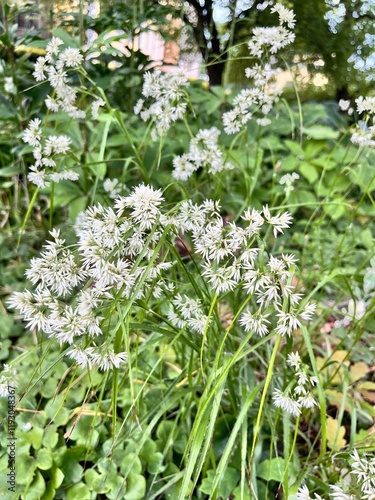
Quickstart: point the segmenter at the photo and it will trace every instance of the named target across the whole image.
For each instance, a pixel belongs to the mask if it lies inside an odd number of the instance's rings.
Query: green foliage
[[[201,167],[186,183],[172,178],[173,158],[186,152],[191,138],[204,128],[221,127],[221,114],[229,109],[234,96],[220,87],[209,89],[200,81],[194,82],[186,89],[187,109],[186,120],[173,123],[166,137],[150,138],[151,126],[132,114],[130,106],[117,105],[124,81],[131,74],[126,88],[132,87],[129,103],[140,93],[141,74],[148,64],[135,56],[117,72],[108,69],[108,60],[121,56],[108,47],[98,64],[90,64],[76,76],[75,84],[84,90],[80,106],[89,104],[90,92],[103,97],[115,74],[113,87],[98,119],[73,120],[63,113],[48,113],[43,103],[47,90],[44,83],[33,88],[30,77],[32,53],[17,52],[9,31],[2,39],[2,49],[17,55],[15,62],[6,59],[0,85],[13,70],[16,90],[0,98],[1,142],[0,158],[1,222],[0,359],[17,370],[17,493],[11,499],[86,499],[103,498],[232,499],[273,498],[281,492],[291,499],[303,482],[311,480],[319,494],[329,495],[328,485],[339,480],[341,469],[336,463],[337,453],[350,453],[354,447],[375,451],[373,434],[375,389],[371,367],[373,363],[375,270],[374,249],[374,152],[356,148],[349,140],[349,122],[337,113],[335,104],[284,100],[271,114],[271,123],[263,128],[251,120],[236,137],[220,133],[220,152],[234,167],[212,175]],[[6,310],[6,299],[12,292],[25,290],[24,272],[30,259],[37,255],[51,228],[58,226],[72,249],[75,242],[72,226],[78,215],[90,205],[114,206],[110,190],[105,189],[104,181],[118,179],[118,194],[127,195],[142,181],[162,190],[169,210],[188,198],[199,204],[208,197],[221,202],[225,223],[238,222],[245,208],[268,206],[273,210],[293,213],[293,230],[271,241],[270,252],[293,253],[300,259],[294,277],[299,291],[318,304],[318,315],[291,338],[270,334],[261,338],[239,324],[238,317],[249,300],[236,292],[215,296],[207,285],[192,251],[193,243],[188,234],[163,237],[163,259],[177,263],[169,277],[178,290],[191,290],[201,302],[209,321],[202,335],[166,320],[173,294],[160,298],[148,294],[115,300],[105,321],[117,347],[128,352],[128,365],[109,372],[77,367],[66,354],[67,346],[38,332],[25,332],[18,318]],[[73,143],[63,165],[80,173],[78,182],[66,181],[38,190],[26,179],[27,169],[33,162],[31,150],[20,138],[30,117],[40,116],[45,134],[68,134]],[[287,355],[296,350],[320,382],[312,392],[320,407],[306,408],[296,419],[272,404],[271,389],[289,386],[294,382],[288,374]],[[7,433],[0,429],[0,491],[7,491]],[[77,37],[60,29],[54,32],[70,46],[77,45]],[[159,13],[145,9],[136,14],[160,22]],[[0,398],[0,421],[5,421],[8,409],[6,399]],[[98,20],[104,30],[110,26],[110,13]],[[35,38],[25,42],[42,49],[45,42]],[[292,187],[287,188],[286,175],[298,174]],[[128,29],[133,34],[137,25],[133,18]],[[104,43],[104,32],[92,52]],[[140,290],[144,276],[135,285]],[[121,15],[129,15],[125,4]]]

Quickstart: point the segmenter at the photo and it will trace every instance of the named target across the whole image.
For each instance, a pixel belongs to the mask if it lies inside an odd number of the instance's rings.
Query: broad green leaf
[[[324,141],[320,141],[310,140],[306,145],[304,148],[304,156],[306,160],[311,160],[317,157],[317,156],[320,152],[324,151],[325,146],[325,142]]]
[[[54,377],[50,377],[43,381],[43,383],[41,391],[42,396],[47,399],[51,399],[55,393],[58,382]]]
[[[79,44],[76,38],[73,38],[69,33],[62,29],[56,28],[52,30],[53,35],[61,39],[67,47],[79,48]]]
[[[61,470],[64,475],[64,484],[77,483],[81,479],[83,472],[83,468],[78,462],[73,460],[67,453],[62,463]]]
[[[29,484],[32,480],[36,467],[36,463],[34,458],[28,455],[19,453],[17,455],[16,467],[17,477],[17,483],[22,484],[20,485],[25,485]]]
[[[19,435],[18,437],[20,446],[21,444],[27,443],[32,445],[34,449],[38,449],[40,448],[42,444],[43,434],[43,429],[36,427],[34,427],[29,430],[19,430]]]
[[[83,414],[78,417],[79,419],[75,426],[73,431],[70,436],[71,440],[77,441],[77,444],[86,446],[90,448],[95,449],[96,446],[99,439],[99,435],[97,430],[93,428],[94,418],[90,415],[85,415]]]
[[[317,199],[312,192],[308,191],[305,189],[295,189],[297,190],[292,191],[288,201],[292,204],[297,204],[301,206],[301,207],[305,207],[309,204],[312,210],[313,210],[316,205],[318,205],[318,203]]]
[[[364,292],[367,294],[372,291],[375,290],[375,268],[370,268],[372,269],[367,270],[365,275],[364,278],[364,285],[363,283]]]
[[[364,247],[368,249],[372,249],[374,242],[372,232],[369,227],[361,230],[359,234],[360,240]],[[374,289],[375,289],[375,269],[368,269],[365,274],[363,287],[365,293],[368,293]],[[367,283],[367,279],[369,279],[370,283]],[[370,278],[371,274],[373,278]]]
[[[232,467],[227,467],[218,488],[218,497],[224,498],[228,498],[238,483],[240,479],[240,472]],[[212,493],[212,487],[215,477],[215,471],[209,470],[205,479],[203,479],[201,486],[200,485],[199,490],[208,495]]]
[[[245,484],[244,490],[242,495],[241,486],[242,485],[237,486],[232,492],[233,500],[252,500],[251,490],[247,484]]]
[[[330,127],[322,125],[314,125],[312,126],[303,128],[303,133],[308,136],[308,138],[314,139],[318,140],[323,139],[327,140],[332,139],[337,139],[339,136],[339,131],[335,130]]]
[[[40,500],[42,497],[46,489],[45,481],[41,473],[37,471],[33,480],[31,484],[21,496],[22,500]]]
[[[123,474],[125,474],[129,471],[131,471],[136,474],[140,474],[142,470],[142,465],[140,460],[138,456],[134,453],[128,453],[124,458],[121,464],[120,469]]]
[[[91,481],[86,481],[86,482],[90,488],[91,489],[92,489],[96,492],[102,494],[108,493],[111,489],[110,481],[108,475],[106,474],[96,474],[95,480]]]
[[[69,203],[69,218],[71,222],[75,222],[76,219],[79,213],[83,212],[86,209],[88,201],[88,197],[86,196],[76,198]]]
[[[46,489],[42,497],[41,496],[41,500],[54,500],[56,497],[56,489],[53,487],[52,482],[47,480],[46,487]]]
[[[350,173],[349,177],[351,181],[365,191],[368,192],[374,189],[375,185],[375,175],[374,168],[373,164],[363,162],[363,163],[355,166]]]
[[[49,40],[33,40],[28,42],[28,47],[32,47],[41,48],[45,49]]]
[[[157,451],[157,446],[155,442],[150,439],[148,439],[143,446],[139,453],[139,457],[147,464],[147,469],[151,474],[155,474],[163,467],[162,462],[163,464],[163,454]]]
[[[163,460],[164,458],[162,453],[158,452],[154,453],[156,454],[151,455],[147,463],[147,471],[151,474],[157,474],[157,473],[162,471],[165,467],[163,464]]]
[[[51,481],[53,485],[54,488],[58,488],[61,484],[64,478],[64,475],[62,471],[58,468],[54,468],[52,471],[52,477]]]
[[[354,439],[356,446],[364,447],[368,448],[368,451],[373,453],[375,450],[375,433],[374,433],[372,428],[368,428],[370,429],[360,429],[357,434],[356,434]]]
[[[46,448],[41,448],[43,449],[40,449],[37,455],[36,461],[36,465],[39,469],[44,470],[48,470],[52,468],[53,462],[53,458],[51,450]]]
[[[285,140],[284,143],[291,153],[292,153],[300,159],[303,159],[304,157],[304,152],[299,143],[293,141],[287,140]]]
[[[50,399],[46,404],[45,409],[46,414],[48,419],[53,420],[53,422],[56,426],[65,425],[68,421],[70,413],[68,409],[64,405],[64,400],[62,395],[57,395],[54,399]]]
[[[98,470],[102,473],[108,475],[116,475],[117,473],[117,467],[112,458],[108,457],[101,457],[97,463]]]
[[[4,498],[7,500],[19,500],[20,496],[19,495],[20,490],[22,490],[22,485],[20,488],[20,484],[18,480],[18,471],[16,477],[17,481],[17,485],[15,487],[15,493],[8,489],[14,486],[7,482],[10,478],[6,475],[9,473],[8,466],[7,455],[4,455],[5,460],[4,469],[2,466],[0,469],[1,473],[0,474],[0,498]]]
[[[0,360],[7,360],[9,356],[9,348],[10,348],[12,344],[11,340],[7,339],[0,341]]]
[[[314,187],[317,196],[322,198],[326,197],[330,194],[331,188],[324,185],[324,183],[317,183]]]
[[[108,493],[111,489],[111,485],[109,483],[109,478],[106,473],[98,474],[94,469],[90,469],[85,472],[84,479],[85,483],[89,486],[90,490],[92,490],[97,493],[102,494]]]
[[[324,183],[327,185],[325,186],[330,187],[332,193],[340,193],[345,191],[353,185],[348,175],[342,174],[338,174],[336,170],[326,171],[324,178]]]
[[[106,493],[106,497],[110,500],[117,500],[121,498],[124,498],[124,496],[126,489],[126,484],[127,484],[125,480],[122,476],[118,475],[113,478],[110,478],[109,483],[110,490]]]
[[[158,450],[163,451],[165,447],[169,444],[172,444],[172,434],[174,426],[173,422],[165,420],[158,425],[157,434],[156,432],[158,438],[157,442]]]
[[[67,500],[89,500],[91,499],[91,495],[90,490],[86,484],[85,486],[85,484],[81,482],[74,485],[67,490],[67,497],[66,495]]]
[[[124,496],[124,500],[141,500],[145,498],[146,490],[146,481],[144,476],[132,472],[127,476],[126,488],[126,492]]]
[[[75,183],[68,181],[63,181],[55,184],[54,201],[54,207],[60,207],[65,206],[70,203],[77,198],[81,198],[83,194],[78,185]]]
[[[307,179],[310,184],[314,184],[317,180],[319,178],[319,174],[316,168],[311,164],[306,162],[303,162],[299,164],[299,172]]]
[[[337,167],[337,163],[331,159],[329,155],[322,155],[318,158],[312,160],[312,163],[316,166],[321,168],[325,170],[331,170]]]
[[[325,204],[323,207],[324,212],[328,215],[334,220],[337,220],[342,217],[346,214],[347,207],[347,203],[345,202],[343,198],[337,197],[330,203]]]
[[[284,473],[285,467],[285,459],[280,457],[276,457],[270,460],[266,460],[260,463],[257,468],[256,471],[257,476],[267,481],[272,481],[270,480],[278,481],[282,481]]]
[[[147,461],[150,456],[156,452],[157,448],[157,446],[155,442],[151,439],[147,439],[143,446],[142,447],[139,453],[139,457],[144,460]]]
[[[11,177],[18,174],[22,173],[22,169],[18,166],[15,165],[13,166],[14,165],[6,167],[0,169],[0,177]]]
[[[180,428],[178,433],[175,436],[173,442],[173,449],[178,453],[183,454],[186,448],[186,446],[188,439],[188,435],[184,428],[182,428],[184,427]]]

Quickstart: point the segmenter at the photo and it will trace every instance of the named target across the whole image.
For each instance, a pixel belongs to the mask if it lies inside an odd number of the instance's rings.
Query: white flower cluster
[[[168,319],[179,328],[189,328],[195,332],[203,335],[208,321],[208,316],[204,314],[201,304],[200,299],[193,299],[184,294],[184,295],[177,294],[176,298],[171,302],[175,308],[171,307],[168,313]]]
[[[318,379],[314,376],[307,376],[308,367],[306,365],[302,365],[301,359],[298,352],[294,352],[288,355],[287,363],[294,371],[294,380],[285,391],[274,389],[273,396],[273,401],[275,406],[282,409],[288,413],[296,417],[301,414],[301,408],[311,408],[318,404],[311,393],[311,389],[318,383]]]
[[[339,99],[338,105],[341,111],[347,111],[348,115],[350,116],[353,114],[354,110],[350,105],[350,100]]]
[[[348,299],[347,309],[346,307],[341,308],[341,313],[345,316],[340,320],[336,320],[334,324],[335,327],[342,327],[346,328],[350,326],[354,322],[360,320],[366,313],[368,309],[368,305],[365,300],[360,299],[358,300]],[[359,288],[354,291],[359,291]]]
[[[366,147],[375,148],[375,125],[369,126],[365,122],[361,121],[357,124],[359,125],[355,132],[352,133],[351,140],[352,143],[361,147]]]
[[[7,397],[9,394],[9,389],[10,387],[14,388],[17,387],[18,383],[17,371],[13,368],[6,364],[4,364],[2,373],[0,375],[0,397]]]
[[[365,454],[361,458],[355,448],[352,454],[351,453],[350,478],[357,476],[356,477],[356,484],[351,481],[346,481],[341,485],[330,485],[331,492],[329,498],[339,500],[373,500],[375,497],[375,458],[373,455],[369,457]],[[324,500],[321,496],[315,493],[314,497],[311,497],[308,489],[306,485],[304,485],[298,489],[297,500],[308,500],[312,499],[317,500]]]
[[[357,107],[357,111],[359,114],[366,113],[371,115],[375,115],[375,97],[369,97],[363,98],[365,97],[361,96],[355,100]]]
[[[122,190],[122,186],[119,180],[116,178],[112,179],[108,178],[104,180],[103,187],[106,192],[107,192],[110,198],[115,199],[120,194]]]
[[[301,326],[301,322],[310,320],[316,305],[307,303],[301,313],[297,312],[302,295],[294,292],[294,287],[289,283],[292,277],[290,268],[296,261],[293,255],[282,255],[281,259],[271,256],[267,259],[263,248],[254,247],[254,242],[261,237],[261,230],[264,225],[272,228],[275,237],[290,225],[291,217],[288,212],[271,216],[268,207],[264,207],[262,212],[248,209],[242,216],[245,228],[232,222],[225,223],[221,217],[219,203],[207,200],[199,206],[189,201],[183,203],[176,218],[176,224],[181,232],[190,232],[196,253],[203,259],[203,276],[214,291],[218,294],[226,293],[242,286],[246,293],[254,297],[256,304],[252,310],[248,309],[241,316],[240,323],[246,331],[253,331],[259,335],[269,334],[269,317],[273,312],[276,325],[276,332],[280,335],[290,335]],[[289,305],[288,310],[283,310],[283,304],[287,301]]]
[[[355,99],[357,114],[365,114],[365,120],[360,120],[354,132],[352,132],[351,141],[352,143],[361,147],[366,147],[375,148],[375,97],[365,97],[361,96]],[[353,110],[350,106],[350,101],[346,101],[340,100],[339,105],[340,109],[344,111],[347,110],[349,115],[352,114]]]
[[[290,193],[294,190],[294,181],[298,179],[299,179],[299,175],[295,172],[291,173],[293,174],[288,173],[282,176],[279,181],[281,185],[284,185],[284,189],[286,197],[289,197]]]
[[[14,82],[13,77],[5,77],[3,80],[4,92],[10,94],[16,95],[17,93],[17,88]]]
[[[15,292],[9,301],[9,305],[18,309],[28,323],[27,327],[41,330],[57,340],[60,344],[67,343],[73,346],[68,355],[83,367],[96,365],[105,370],[117,366],[126,359],[126,353],[114,353],[108,335],[103,334],[103,325],[109,328],[111,318],[107,316],[110,305],[120,298],[128,299],[136,291],[137,298],[143,297],[145,293],[152,290],[153,285],[156,281],[155,294],[159,294],[163,281],[161,274],[172,266],[171,262],[157,262],[148,270],[148,263],[161,236],[161,232],[156,230],[157,219],[162,218],[158,207],[163,200],[161,191],[142,185],[136,188],[130,196],[117,198],[115,210],[97,205],[86,210],[79,218],[75,227],[78,238],[78,253],[67,246],[56,229],[51,232],[53,240],[45,245],[40,257],[32,259],[31,265],[26,274],[36,288],[34,292]],[[143,286],[138,285],[144,279]]]
[[[98,112],[99,108],[105,105],[105,101],[101,98],[97,98],[92,104],[91,109],[91,114],[93,119],[98,119]]]
[[[60,51],[60,47],[64,44],[62,40],[54,36],[46,46],[46,55],[38,58],[36,62],[33,75],[38,83],[47,79],[54,90],[54,97],[48,96],[45,102],[47,108],[56,113],[61,109],[66,112],[70,117],[78,119],[86,117],[85,112],[76,106],[77,90],[68,83],[68,70],[72,68],[76,68],[80,66],[84,59],[79,49],[73,48],[66,48]]]
[[[369,500],[375,498],[375,459],[374,455],[368,457],[365,455],[361,457],[355,449],[350,457],[354,460],[351,464],[351,473],[357,477],[357,483],[360,485],[362,497],[360,498]]]
[[[187,200],[166,215],[161,212],[163,197],[161,192],[143,184],[134,188],[130,195],[116,197],[114,208],[97,205],[90,207],[77,218],[75,229],[78,240],[77,249],[66,245],[58,230],[51,231],[52,241],[46,243],[40,257],[32,259],[30,267],[26,272],[36,291],[15,292],[10,299],[9,305],[18,309],[29,327],[42,330],[61,344],[66,343],[72,346],[69,355],[83,367],[96,365],[103,369],[115,367],[126,359],[126,353],[114,353],[111,345],[111,307],[118,302],[152,296],[157,299],[163,294],[169,296],[174,288],[166,274],[174,264],[168,257],[168,245],[163,246],[161,239],[164,233],[174,241],[176,233],[189,233],[195,253],[202,269],[200,273],[214,292],[221,294],[240,288],[257,305],[252,313],[249,309],[241,316],[240,323],[247,331],[251,330],[260,335],[268,334],[269,317],[273,312],[276,334],[289,336],[301,326],[301,322],[310,320],[316,306],[308,303],[300,312],[299,303],[302,297],[290,284],[292,277],[290,268],[296,261],[293,255],[282,255],[280,259],[269,255],[264,248],[254,247],[254,242],[262,240],[262,226],[272,228],[275,237],[290,225],[291,217],[289,213],[272,215],[267,206],[260,212],[248,209],[242,216],[243,226],[222,221],[219,203],[208,199],[199,206]],[[202,334],[209,322],[199,300],[178,294],[172,302],[168,317],[177,326]]]
[[[273,67],[276,62],[275,58],[271,58],[270,62],[268,62],[263,65],[257,63],[252,66],[245,69],[245,76],[250,79],[252,79],[255,87],[261,88],[269,84],[278,73],[282,71],[281,68]]]
[[[40,188],[43,188],[49,185],[51,181],[57,183],[62,180],[70,180],[74,181],[79,178],[79,174],[70,170],[68,170],[61,166],[63,158],[70,151],[71,139],[65,135],[50,135],[43,141],[42,134],[41,119],[35,118],[29,122],[27,129],[23,132],[23,140],[33,147],[34,164],[29,167],[28,179]]]
[[[269,114],[272,109],[274,104],[279,100],[279,92],[273,89],[271,83],[275,76],[281,70],[274,66],[277,62],[274,56],[278,51],[294,41],[295,35],[291,30],[295,24],[294,14],[292,10],[285,8],[282,4],[278,3],[272,8],[271,12],[279,14],[279,26],[273,27],[258,27],[253,29],[252,37],[248,45],[250,54],[255,57],[261,59],[260,62],[245,70],[245,75],[253,80],[253,87],[251,88],[242,90],[236,97],[233,102],[235,108],[223,114],[223,119],[224,129],[227,134],[233,134],[239,132],[243,126],[251,119],[256,111],[260,111],[265,117]],[[263,125],[262,120],[258,124]]]
[[[163,137],[169,129],[172,123],[182,118],[187,108],[187,97],[185,89],[188,85],[187,77],[182,73],[169,73],[158,71],[153,72],[146,72],[143,83],[142,94],[147,99],[139,99],[134,108],[134,113],[140,116],[143,121],[147,121],[151,120],[155,128],[153,129],[152,134],[153,139],[156,140],[158,136]]]
[[[248,44],[251,56],[261,58],[266,51],[268,51],[272,54],[276,53],[280,50],[294,41],[295,37],[294,33],[289,29],[293,29],[295,25],[294,13],[292,10],[285,8],[282,4],[278,3],[271,9],[272,13],[278,13],[279,17],[279,26],[271,27],[257,27],[253,29],[252,37]]]
[[[323,498],[319,495],[315,493],[314,497],[312,497],[311,498],[310,493],[306,485],[302,485],[298,490],[297,495],[297,500],[323,500]]]
[[[185,181],[196,171],[201,167],[207,169],[208,173],[215,174],[225,169],[228,170],[233,168],[232,164],[223,160],[223,154],[218,145],[218,138],[221,132],[215,127],[208,129],[201,129],[195,137],[190,142],[189,152],[180,156],[176,156],[173,160],[174,169],[172,173],[174,178],[181,181]]]
[[[69,72],[80,67],[84,59],[79,49],[69,47],[62,50],[63,41],[54,36],[47,45],[45,56],[38,57],[34,67],[33,75],[37,82],[48,81],[53,90],[52,95],[48,95],[45,101],[46,106],[51,112],[65,111],[71,118],[83,120],[87,114],[77,106],[77,100],[78,90],[69,81]],[[62,180],[69,180],[74,181],[79,178],[79,174],[63,167],[63,157],[69,153],[72,140],[66,135],[50,135],[43,138],[42,121],[37,118],[30,121],[23,135],[23,140],[34,148],[33,153],[35,162],[29,169],[28,179],[40,188],[48,186],[51,181],[56,183]],[[93,102],[91,112],[94,119],[98,118],[98,109],[105,104],[104,99],[98,98]]]

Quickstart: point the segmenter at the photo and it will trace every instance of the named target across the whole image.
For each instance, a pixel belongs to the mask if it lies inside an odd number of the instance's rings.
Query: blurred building
[[[112,46],[124,53],[124,57],[130,57],[130,51],[140,51],[149,58],[151,63],[154,62],[156,66],[165,71],[174,71],[181,70],[190,78],[194,78],[205,77],[201,73],[201,57],[199,53],[194,54],[192,53],[187,54],[182,52],[179,43],[172,41],[165,41],[159,33],[151,25],[147,29],[147,24],[142,26],[139,34],[132,39],[125,37],[119,41],[111,42]],[[21,35],[30,30],[43,28],[52,29],[56,21],[60,16],[61,12],[71,12],[73,8],[78,10],[78,0],[36,0],[34,4],[37,10],[33,12],[32,7],[19,15],[17,20],[19,33]],[[87,5],[87,14],[94,18],[100,15],[100,0],[90,0]],[[91,30],[87,30],[87,45],[91,45],[97,36],[97,34]],[[116,29],[107,36],[121,35],[121,30]],[[25,0],[14,0],[19,5],[25,5]]]

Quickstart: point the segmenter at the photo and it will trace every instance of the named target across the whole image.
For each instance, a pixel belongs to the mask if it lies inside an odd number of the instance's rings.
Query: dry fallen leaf
[[[339,422],[331,417],[328,417],[326,425],[327,445],[332,451],[339,451],[346,446],[347,442],[344,438],[345,432],[345,426],[339,426]]]

